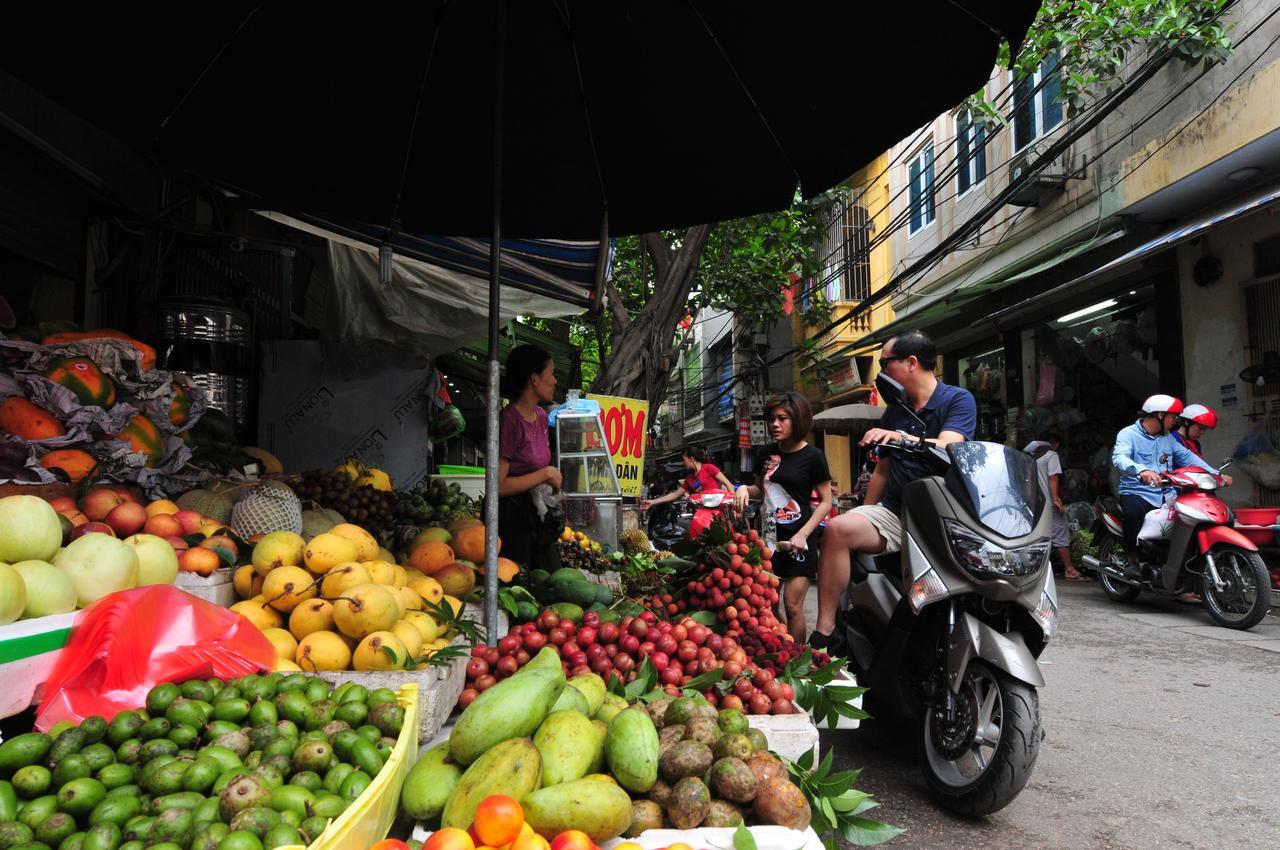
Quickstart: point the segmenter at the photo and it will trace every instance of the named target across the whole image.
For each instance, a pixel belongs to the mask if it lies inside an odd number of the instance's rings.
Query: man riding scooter
[[[933,474],[923,456],[901,454],[895,458],[882,453],[869,483],[864,504],[829,521],[820,558],[817,626],[808,641],[815,648],[827,648],[836,632],[836,619],[841,597],[849,583],[852,550],[877,554],[898,552],[903,534],[900,518],[902,488],[906,483]],[[913,330],[894,337],[884,344],[879,359],[881,372],[901,384],[916,418],[896,406],[887,409],[880,421],[880,427],[868,430],[860,445],[878,445],[892,441],[915,443],[927,441],[940,447],[973,439],[977,421],[977,405],[970,391],[943,383],[934,374],[937,357],[934,343],[923,331]]]
[[[1160,473],[1184,466],[1200,467],[1215,475],[1220,473],[1175,438],[1172,431],[1184,409],[1182,402],[1171,395],[1157,394],[1146,399],[1141,407],[1142,416],[1134,423],[1117,433],[1112,456],[1113,466],[1122,473],[1118,488],[1123,514],[1124,549],[1126,554],[1125,578],[1135,582],[1143,581],[1137,539],[1147,513],[1161,504],[1163,499]],[[1233,482],[1230,476],[1221,474],[1223,483],[1228,486]]]

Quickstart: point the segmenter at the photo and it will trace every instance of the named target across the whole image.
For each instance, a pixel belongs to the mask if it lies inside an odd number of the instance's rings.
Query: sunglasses
[[[885,365],[888,363],[896,361],[901,361],[907,359],[907,356],[891,356],[887,357],[883,357],[879,358],[879,364],[881,369],[884,369]]]

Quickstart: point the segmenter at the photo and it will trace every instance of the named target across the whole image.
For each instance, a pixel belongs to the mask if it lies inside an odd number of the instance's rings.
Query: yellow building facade
[[[894,313],[887,299],[860,313],[861,305],[889,281],[892,273],[892,240],[885,238],[891,219],[889,156],[886,151],[846,181],[847,195],[833,209],[825,237],[818,251],[823,260],[823,270],[817,278],[798,282],[792,321],[794,338],[806,353],[794,359],[796,387],[807,395],[816,412],[865,400],[878,367],[874,356],[852,355],[851,348],[858,340],[893,321]],[[852,489],[857,476],[855,448],[847,434],[824,433],[823,446],[833,476],[841,491]],[[817,336],[829,321],[810,322],[814,301],[820,296],[831,306],[830,322],[838,323],[833,331]]]

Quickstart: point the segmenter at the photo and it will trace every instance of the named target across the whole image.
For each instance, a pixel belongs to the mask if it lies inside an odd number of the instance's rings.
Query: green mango
[[[647,792],[657,780],[659,755],[659,735],[648,712],[640,708],[628,708],[617,715],[609,725],[605,740],[605,756],[609,771],[623,788],[639,793]]]
[[[576,688],[567,686],[561,692],[549,715],[557,712],[570,711],[582,714],[586,717],[590,717],[589,703],[585,695]]]
[[[580,711],[562,710],[552,712],[535,733],[533,741],[539,752],[542,763],[542,783],[543,787],[581,779],[596,760],[603,743],[588,716]],[[574,688],[566,688],[565,693],[573,692],[585,705],[585,698]]]
[[[500,682],[479,695],[463,712],[455,724],[450,736],[450,754],[457,763],[469,765],[500,742],[531,736],[546,718],[567,685],[556,651],[544,648],[530,665],[541,663],[540,668],[533,671],[524,670]],[[555,670],[549,669],[546,661],[538,662],[548,651],[554,658]]]
[[[401,807],[408,815],[416,820],[429,820],[438,817],[463,774],[463,768],[449,759],[449,745],[446,741],[430,749],[419,758],[405,779],[401,795]]]
[[[445,804],[441,818],[441,826],[465,829],[471,826],[477,807],[487,797],[494,794],[503,794],[518,800],[541,785],[542,766],[539,751],[530,738],[520,737],[502,741],[491,747],[472,763],[460,777],[457,785]]]
[[[593,672],[575,676],[567,680],[567,684],[581,692],[586,699],[588,708],[586,713],[589,717],[595,715],[603,703],[607,694],[607,688],[603,678]]]
[[[583,831],[596,843],[601,844],[619,836],[630,826],[632,818],[632,803],[627,791],[607,780],[585,778],[545,787],[528,794],[520,800],[526,821],[535,832],[549,840],[564,831],[573,829]]]

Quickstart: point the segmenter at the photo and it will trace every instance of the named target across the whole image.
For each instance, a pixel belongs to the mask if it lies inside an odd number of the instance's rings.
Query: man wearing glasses
[[[906,483],[933,474],[924,458],[912,454],[882,452],[868,485],[864,504],[829,521],[821,553],[818,580],[818,612],[816,628],[808,642],[817,649],[831,645],[839,600],[849,582],[852,551],[880,554],[899,551],[903,531],[899,516],[902,490]],[[906,398],[924,425],[923,429],[903,408],[888,407],[880,421],[880,427],[869,429],[860,442],[860,446],[873,446],[892,441],[916,442],[924,439],[941,446],[974,438],[978,409],[970,391],[943,383],[934,375],[937,357],[934,343],[923,331],[915,330],[897,335],[884,344],[879,360],[881,371],[903,385]]]

